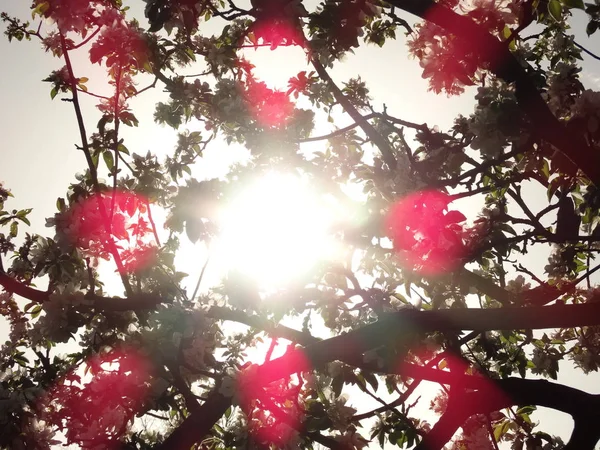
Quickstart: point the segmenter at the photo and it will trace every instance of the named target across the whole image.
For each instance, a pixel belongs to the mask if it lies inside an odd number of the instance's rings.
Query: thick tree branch
[[[209,433],[214,424],[222,417],[231,405],[231,398],[223,396],[216,391],[209,395],[207,399],[197,411],[189,416],[167,437],[165,441],[154,448],[154,450],[175,450],[188,449],[198,442]]]
[[[107,297],[92,295],[85,296],[87,300],[91,301],[90,308],[94,308],[106,311],[124,311],[153,309],[159,304],[168,302],[157,295],[151,294],[140,293],[131,295],[126,298],[112,297]],[[0,271],[0,284],[6,291],[20,296],[36,303],[42,303],[49,300],[50,293],[32,288],[14,279],[4,272]]]
[[[487,387],[481,387],[475,392],[465,392],[453,405],[449,405],[448,409],[429,433],[415,450],[440,450],[466,419],[476,414],[487,414],[514,405],[536,405],[551,408],[571,415],[575,422],[575,429],[569,442],[565,448],[569,450],[593,450],[595,444],[600,438],[600,428],[591,425],[597,423],[600,418],[600,396],[586,393],[577,389],[544,380],[531,380],[516,378],[509,378],[495,381],[487,380]]]
[[[314,337],[310,334],[280,325],[276,325],[258,315],[250,315],[238,310],[233,310],[225,307],[213,306],[206,311],[207,316],[221,320],[226,320],[240,323],[262,330],[275,337],[281,338],[303,345],[308,345],[319,341],[319,339]]]

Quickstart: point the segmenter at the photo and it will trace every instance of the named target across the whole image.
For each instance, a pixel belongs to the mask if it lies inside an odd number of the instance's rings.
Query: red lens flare
[[[467,219],[458,211],[447,209],[452,200],[449,195],[435,191],[422,191],[407,196],[395,204],[388,213],[386,220],[386,228],[400,258],[404,259],[405,263],[414,270],[428,274],[437,274],[455,269],[467,254],[467,248],[463,240],[463,226],[459,224]]]
[[[261,44],[270,45],[271,51],[280,46],[299,45],[304,45],[304,39],[302,31],[292,18],[284,16],[280,17],[275,15],[262,17],[256,20],[250,27],[246,35],[248,40],[255,45]]]
[[[261,380],[267,380],[278,378],[276,374],[282,367],[270,366],[268,362],[263,366],[251,365],[240,374],[237,386],[241,406],[248,418],[249,431],[258,442],[265,444],[272,444],[281,449],[298,437],[296,430],[300,425],[304,411],[298,397],[301,388],[300,375],[294,375],[285,379],[280,379],[261,387]],[[282,357],[293,370],[297,374],[311,370],[311,365],[303,353],[295,350],[290,350]]]
[[[518,12],[510,9],[499,2],[467,2],[459,2],[452,0],[438,2],[424,14],[425,22],[416,35],[409,43],[410,51],[419,58],[423,71],[423,78],[428,78],[430,82],[430,89],[437,93],[444,91],[449,95],[455,95],[464,92],[464,86],[472,86],[481,75],[478,71],[485,69],[495,71],[507,64],[505,58],[510,54],[507,50],[507,45],[502,43],[497,39],[505,40],[504,30],[511,27],[518,22],[517,16]],[[454,15],[456,10],[456,20],[449,19],[456,24],[448,26],[448,18]],[[473,20],[478,26],[469,25]]]
[[[482,397],[500,405],[511,405],[510,397],[489,378],[484,375],[462,358],[446,352],[439,360],[435,368],[425,368],[423,362],[411,363],[410,359],[398,361],[395,372],[420,379],[424,371],[428,372],[426,379],[451,387],[450,396],[453,388],[460,390],[464,389],[468,393],[478,392],[479,399],[464,397],[459,394],[454,398],[454,413],[468,417],[472,414],[477,414],[473,408],[473,402],[480,402]],[[440,416],[444,414],[448,406],[448,397],[442,392],[433,401],[431,406],[433,411]],[[432,376],[435,372],[438,376]]]
[[[153,262],[156,252],[156,246],[148,208],[149,204],[145,199],[138,195],[126,192],[94,194],[74,204],[67,213],[66,233],[70,241],[87,256],[95,258],[108,258],[114,245],[126,271],[130,272],[143,269]]]
[[[304,40],[303,34],[293,10],[286,10],[285,2],[276,3],[267,10],[261,11],[255,22],[248,29],[242,46],[249,47],[269,46],[271,51],[275,51],[279,47],[284,47],[296,45],[303,46]],[[257,80],[251,71],[255,66],[244,61],[240,61],[240,67],[247,73],[247,77],[244,88],[244,96],[246,104],[254,117],[261,125],[270,128],[279,128],[286,125],[291,118],[294,107],[294,103],[287,92],[270,87],[265,82]],[[275,53],[269,60],[269,70],[283,70],[286,66],[273,67],[278,58]]]
[[[119,448],[120,444],[119,440],[126,432],[134,417],[141,409],[148,391],[151,367],[149,362],[134,350],[114,350],[107,354],[91,357],[85,364],[88,369],[82,377],[74,369],[49,389],[39,405],[45,420],[55,426],[65,434],[68,444],[78,444],[82,448],[99,448],[108,449]]]
[[[270,128],[279,128],[288,123],[292,116],[294,105],[289,96],[286,92],[271,89],[263,82],[250,81],[246,83],[244,94],[245,101],[254,118],[263,126]]]

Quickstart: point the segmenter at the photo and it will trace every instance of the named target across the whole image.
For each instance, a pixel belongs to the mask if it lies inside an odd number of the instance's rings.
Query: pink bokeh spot
[[[240,66],[246,73],[246,79],[243,92],[245,101],[254,118],[263,126],[270,128],[281,128],[289,122],[294,109],[294,103],[287,92],[269,86],[267,82],[256,79],[252,72],[254,66],[245,62],[240,62]],[[302,33],[289,16],[275,14],[269,17],[264,17],[255,21],[248,30],[244,44],[251,47],[268,46],[273,53],[273,57],[269,59],[271,64],[278,60],[276,52],[278,47],[283,47],[296,45],[303,46],[304,39]],[[283,62],[281,67],[276,68],[279,70],[285,67]],[[286,61],[280,57],[279,60]]]
[[[148,204],[146,200],[137,194],[117,191],[93,195],[75,204],[70,211],[69,221],[70,237],[73,242],[86,256],[108,258],[111,252],[111,242],[123,263],[124,269],[128,272],[137,271],[149,266],[156,258],[156,247],[148,209]],[[109,217],[108,224],[104,217]]]
[[[103,448],[107,449],[118,448],[122,444],[118,441],[126,432],[134,417],[142,408],[149,389],[151,366],[149,362],[135,350],[114,350],[106,354],[92,356],[84,364],[87,370],[83,376],[73,369],[48,390],[38,406],[43,411],[44,419],[64,432],[69,444],[78,444],[83,448]]]
[[[453,270],[458,266],[467,253],[467,248],[463,240],[463,226],[459,224],[467,219],[458,211],[447,209],[452,200],[449,195],[436,191],[422,191],[408,195],[395,204],[388,213],[386,220],[386,227],[389,236],[399,257],[412,269],[427,274],[435,274]]]
[[[289,17],[281,17],[275,16],[260,19],[255,21],[251,26],[247,35],[248,38],[252,44],[261,44],[270,45],[271,50],[275,50],[278,46],[299,45],[303,45],[304,39],[301,31]]]
[[[294,430],[300,426],[303,413],[299,400],[300,384],[300,375],[295,375],[269,383],[262,387],[261,379],[267,379],[278,378],[277,374],[280,369],[275,368],[272,377],[270,367],[268,363],[263,367],[253,366],[241,373],[238,385],[241,406],[248,418],[250,432],[256,441],[265,444],[271,444],[282,449],[297,434]],[[284,357],[286,362],[293,370],[297,374],[311,370],[311,364],[302,352],[297,350],[290,350]]]
[[[283,126],[290,120],[294,107],[293,103],[285,92],[268,88],[266,84],[261,82],[249,81],[246,85],[245,95],[244,97],[248,107],[252,113],[254,117],[260,124],[269,128],[278,128]]]
[[[456,355],[446,352],[443,358],[438,361],[436,368],[426,369],[430,375],[436,372],[438,377],[424,378],[431,382],[437,382],[442,385],[450,386],[450,395],[452,396],[453,388],[456,395],[454,397],[453,414],[458,414],[466,418],[475,414],[474,409],[482,396],[487,400],[503,407],[512,403],[509,395],[496,385],[494,380],[486,376],[464,359]],[[410,379],[412,374],[419,380],[419,371],[424,368],[425,362],[417,356],[399,361],[395,368],[396,373],[406,374]],[[437,397],[434,403],[441,400],[443,404],[432,405],[438,414],[443,414],[448,406],[447,396],[443,395]],[[478,392],[481,396],[469,398],[459,393],[464,389],[468,392]],[[416,374],[410,369],[417,367]]]

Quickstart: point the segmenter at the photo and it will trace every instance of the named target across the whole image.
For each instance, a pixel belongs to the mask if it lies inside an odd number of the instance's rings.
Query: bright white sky
[[[32,223],[31,232],[46,233],[45,218],[54,215],[56,198],[64,194],[75,173],[86,167],[83,155],[74,148],[79,136],[71,104],[50,99],[50,84],[40,82],[52,71],[61,67],[62,63],[43,51],[38,42],[8,43],[6,39],[0,39],[0,50],[4,68],[0,85],[0,97],[4,106],[0,111],[2,141],[0,148],[0,178],[16,197],[7,204],[8,208],[34,208],[30,218]],[[381,108],[384,102],[390,114],[410,121],[448,128],[457,114],[469,115],[473,108],[473,96],[468,92],[460,97],[449,98],[427,92],[427,82],[421,78],[421,69],[415,60],[407,59],[404,39],[401,35],[397,41],[388,43],[383,49],[373,46],[363,47],[332,71],[333,79],[339,82],[358,75],[368,84],[376,107]],[[162,156],[174,148],[176,137],[172,130],[153,123],[154,104],[166,95],[157,89],[131,102],[132,109],[140,121],[140,128],[121,127],[125,143],[132,152],[143,154],[148,150]],[[255,75],[273,85],[284,88],[288,78],[307,68],[303,52],[297,48],[277,49],[276,55],[265,49],[245,52],[256,67]],[[208,149],[197,173],[203,176],[221,176],[226,173],[229,162],[244,155],[244,150],[238,147],[228,147],[224,142],[214,142]],[[89,65],[84,51],[75,56],[75,74],[89,78],[88,86],[93,91],[108,93],[104,68]],[[197,247],[187,246],[178,258],[179,269],[190,274],[188,290],[192,288],[204,260],[205,250],[199,243]],[[560,381],[600,395],[599,375],[595,374],[587,377],[563,364]],[[587,88],[600,89],[600,62],[584,56],[582,81]],[[568,437],[570,418],[561,414],[542,414],[546,431]],[[93,98],[83,96],[83,110],[88,132],[92,132],[100,116]],[[593,51],[600,52],[600,45],[585,36],[585,19],[577,11],[573,25],[577,32],[578,41]],[[12,15],[24,18],[30,17],[28,2],[13,0],[2,3],[0,8]],[[540,254],[530,254],[523,263],[541,272],[544,262]],[[319,241],[314,248],[293,247],[295,252],[309,254],[327,245]],[[209,266],[208,283],[218,278],[218,269]],[[477,213],[477,207],[467,199],[464,205],[472,214]],[[318,124],[317,133],[330,131],[329,124]],[[532,203],[546,193],[530,192]],[[243,209],[228,213],[234,217],[245,217]],[[131,4],[133,11],[139,14],[142,1]],[[200,130],[199,124],[192,122],[187,126],[191,131]],[[264,186],[256,189],[273,198]],[[8,333],[0,323],[0,338]],[[224,247],[236,245],[235,236]],[[266,272],[277,272],[278,268],[271,265]],[[368,410],[366,404],[359,404],[360,411]],[[246,224],[260,230],[260,224]],[[258,277],[265,277],[265,270],[259,271]],[[239,205],[248,204],[242,196]],[[309,9],[314,2],[306,2]],[[302,223],[307,228],[314,224]],[[272,201],[277,201],[276,192]]]

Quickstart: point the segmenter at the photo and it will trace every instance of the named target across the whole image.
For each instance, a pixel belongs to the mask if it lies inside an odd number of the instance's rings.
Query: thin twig
[[[486,425],[489,435],[490,435],[490,439],[493,445],[494,449],[495,450],[499,450],[499,448],[498,443],[494,434],[494,431],[491,424],[491,420],[489,415],[486,415]]]
[[[272,337],[274,338],[271,338],[271,342],[268,350],[265,357],[265,362],[266,362],[270,361],[274,350],[278,342],[278,340],[276,337]]]
[[[205,271],[210,260],[210,254],[209,254],[203,266],[198,279],[192,296],[192,300],[194,300],[195,299],[200,287],[201,282],[203,278]]]
[[[77,92],[77,88],[76,77],[74,76],[73,67],[69,56],[69,52],[64,34],[59,32],[62,50],[69,76],[69,82],[71,89],[73,103],[78,124],[83,151],[89,168],[92,185],[97,197],[98,208],[104,223],[104,227],[107,233],[106,244],[110,253],[113,257],[126,292],[127,296],[131,296],[133,292],[129,282],[126,276],[124,267],[112,237],[111,228],[106,209],[102,200],[102,195],[99,182],[98,183],[97,169],[92,158],[88,143],[86,130]]]
[[[150,203],[148,199],[146,199],[145,202],[146,208],[148,212],[148,218],[151,225],[156,243],[159,248],[161,247],[161,243],[158,234],[156,225],[152,215],[151,210]]]
[[[119,145],[119,141],[118,136],[120,123],[119,114],[119,102],[121,82],[122,72],[122,67],[119,65],[115,80],[114,115],[115,124],[114,127],[114,165],[112,170],[114,170],[113,181],[113,193],[111,201],[110,222],[112,224],[113,217],[116,200],[117,189],[118,173],[119,151],[118,149]]]
[[[600,56],[597,55],[590,51],[580,44],[573,40],[574,41],[572,41],[574,45],[582,50],[587,54],[593,58],[597,60],[600,60]]]
[[[93,39],[98,33],[101,29],[101,26],[98,26],[94,31],[94,32],[80,43],[69,48],[69,50],[75,50],[83,46]]]

